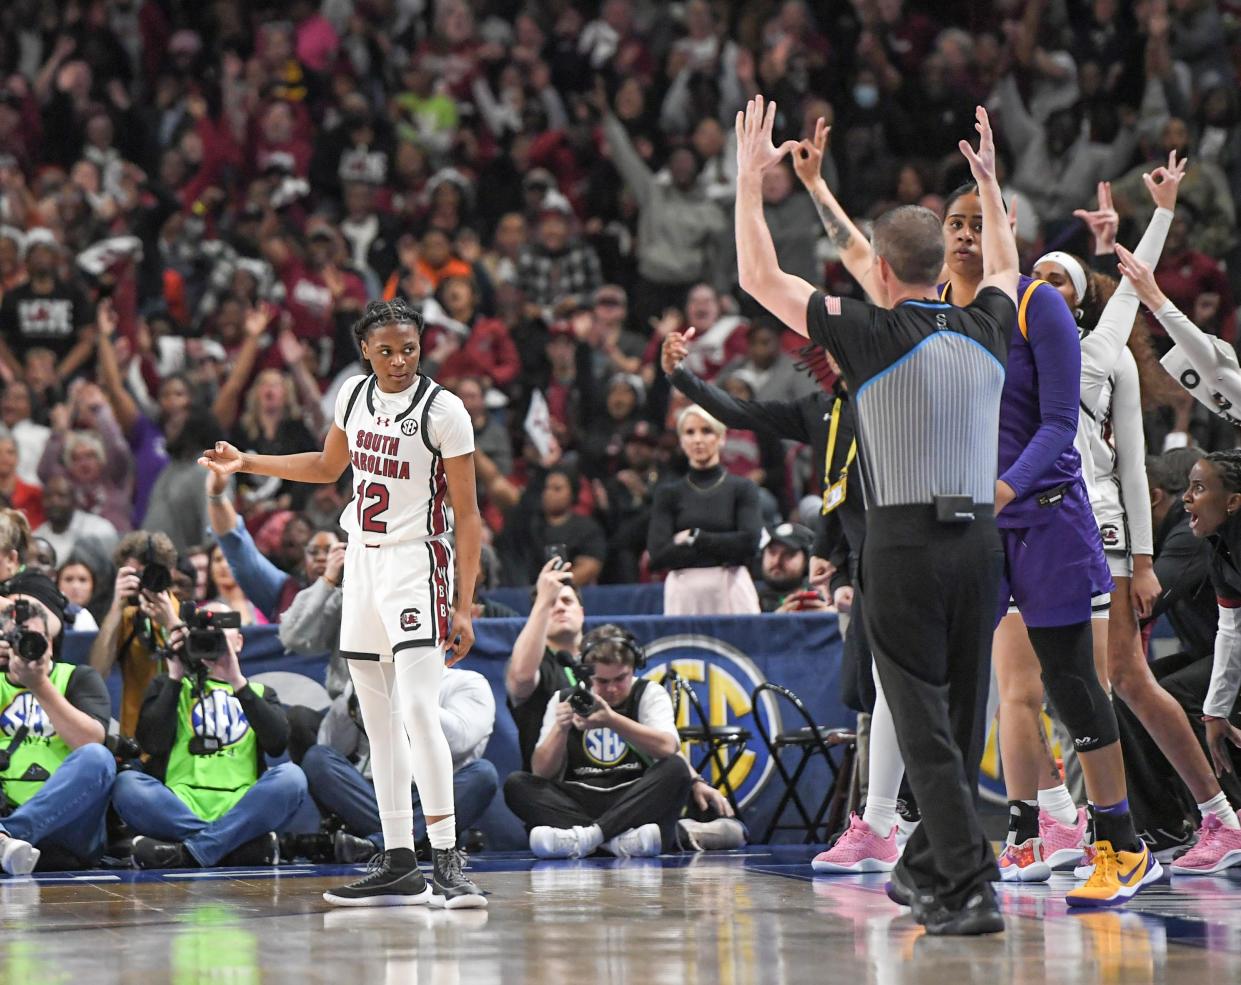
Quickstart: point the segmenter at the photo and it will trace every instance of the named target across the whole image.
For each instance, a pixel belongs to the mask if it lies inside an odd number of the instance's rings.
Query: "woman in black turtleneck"
[[[664,612],[669,615],[722,614],[747,614],[760,612],[759,600],[747,567],[757,551],[761,522],[757,486],[750,480],[727,473],[720,464],[719,453],[726,427],[696,404],[684,409],[677,418],[677,432],[690,469],[682,479],[662,484],[655,490],[647,541],[651,569],[669,571],[665,584]]]

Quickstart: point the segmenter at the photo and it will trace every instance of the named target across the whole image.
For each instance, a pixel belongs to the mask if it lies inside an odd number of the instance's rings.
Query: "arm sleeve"
[[[609,112],[604,114],[603,127],[613,163],[633,192],[640,208],[645,208],[652,196],[654,188],[654,177],[633,146],[628,134],[619,120]]]
[[[1241,684],[1241,607],[1232,601],[1226,606],[1222,599],[1219,608],[1218,627],[1215,644],[1213,666],[1208,692],[1203,704],[1203,714],[1223,718],[1229,718]]]
[[[334,647],[339,633],[343,593],[340,588],[334,588],[319,578],[295,596],[289,608],[282,614],[278,630],[280,642],[288,652],[312,655],[331,651]]]
[[[1029,340],[1038,381],[1040,424],[1033,437],[1014,462],[999,478],[1008,484],[1019,498],[1028,493],[1055,462],[1073,443],[1077,431],[1081,362],[1077,328],[1071,313],[1058,292],[1047,283],[1036,286],[1029,305]]]
[[[638,720],[640,724],[671,735],[680,743],[680,739],[675,722],[672,701],[665,689],[652,682],[646,686],[640,698],[638,710]]]
[[[145,692],[134,737],[146,753],[156,760],[165,756],[171,751],[175,739],[177,723],[177,707],[180,685],[164,675],[155,678]]]
[[[753,482],[745,481],[737,492],[735,515],[736,531],[724,532],[701,532],[692,547],[700,555],[704,554],[722,564],[747,564],[752,560],[757,550],[762,523],[758,492],[758,488]]]
[[[66,688],[65,697],[74,708],[85,713],[100,723],[107,730],[111,716],[111,701],[106,685],[101,675],[89,665],[80,665],[73,670]]]
[[[1176,380],[1215,414],[1230,420],[1235,416],[1229,411],[1241,404],[1241,375],[1232,346],[1222,342],[1217,349],[1217,340],[1203,332],[1169,300],[1154,314],[1176,345],[1160,362]]]
[[[1128,278],[1122,278],[1121,283],[1105,307],[1096,328],[1081,341],[1081,377],[1080,402],[1092,414],[1096,412],[1105,384],[1129,338],[1139,306],[1138,296]],[[1154,213],[1135,251],[1135,255],[1153,268],[1158,264],[1173,214],[1170,210],[1159,208]]]
[[[1138,370],[1132,354],[1126,349],[1122,351],[1115,370],[1111,417],[1117,457],[1117,470],[1129,533],[1129,546],[1131,554],[1154,556],[1149,487],[1145,467],[1145,440],[1143,430]]]
[[[442,458],[447,459],[470,454],[475,450],[473,428],[469,415],[460,399],[447,390],[441,390],[435,397],[431,406],[427,427],[429,432],[428,437],[434,447],[438,449]]]
[[[439,708],[441,724],[452,755],[453,763],[459,763],[490,737],[495,719],[495,702],[491,689],[485,678],[475,672],[459,671],[470,676],[459,680],[448,694],[447,699]]]
[[[800,401],[765,401],[736,399],[720,388],[704,381],[682,364],[670,377],[672,384],[694,402],[700,405],[728,427],[756,431],[773,437],[806,443],[811,441],[804,418],[799,409]]]
[[[275,611],[284,584],[288,576],[260,552],[239,516],[234,530],[217,536],[218,542],[238,584],[244,593],[264,614],[271,621],[275,621],[276,615]]]
[[[269,685],[264,687],[262,695],[257,694],[248,684],[235,693],[255,733],[263,752],[272,756],[278,756],[284,752],[287,745],[289,730],[287,716],[274,689]]]

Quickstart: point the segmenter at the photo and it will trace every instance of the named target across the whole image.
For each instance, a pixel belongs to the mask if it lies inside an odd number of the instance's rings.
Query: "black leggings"
[[[1044,689],[1058,717],[1072,737],[1077,752],[1088,752],[1103,748],[1119,740],[1115,711],[1107,693],[1099,682],[1093,656],[1092,623],[1088,620],[1079,624],[1050,628],[1027,628],[1029,639],[1041,665]]]

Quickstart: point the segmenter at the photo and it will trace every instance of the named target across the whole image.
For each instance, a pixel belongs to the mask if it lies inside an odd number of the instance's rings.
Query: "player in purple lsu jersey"
[[[1162,872],[1137,835],[1128,811],[1125,777],[1114,711],[1094,669],[1091,624],[1091,598],[1113,588],[1074,444],[1077,427],[1081,364],[1077,326],[1062,297],[1051,285],[1022,276],[1018,286],[1018,311],[1012,334],[1000,412],[996,518],[1006,553],[997,625],[1012,599],[1021,613],[1040,664],[1046,689],[1080,756],[1095,823],[1095,865],[1088,881],[1067,895],[1070,906],[1118,906]],[[982,210],[976,186],[967,185],[948,197],[944,225],[947,279],[940,287],[940,297],[958,306],[972,303],[982,277]],[[888,304],[874,271],[873,251],[821,180],[809,188],[825,227],[846,266],[876,304]],[[822,155],[828,135],[821,120],[814,141],[803,141],[795,155]],[[896,791],[900,771],[878,778],[872,768],[870,791]],[[997,637],[996,672],[1004,689],[1003,639]]]

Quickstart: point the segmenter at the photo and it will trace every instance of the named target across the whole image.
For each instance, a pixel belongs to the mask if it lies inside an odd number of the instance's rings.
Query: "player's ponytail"
[[[420,336],[425,325],[421,312],[406,299],[398,297],[388,301],[379,300],[368,303],[362,317],[353,325],[353,334],[359,346],[367,339],[372,329],[379,326],[391,324],[409,324],[415,326]]]

